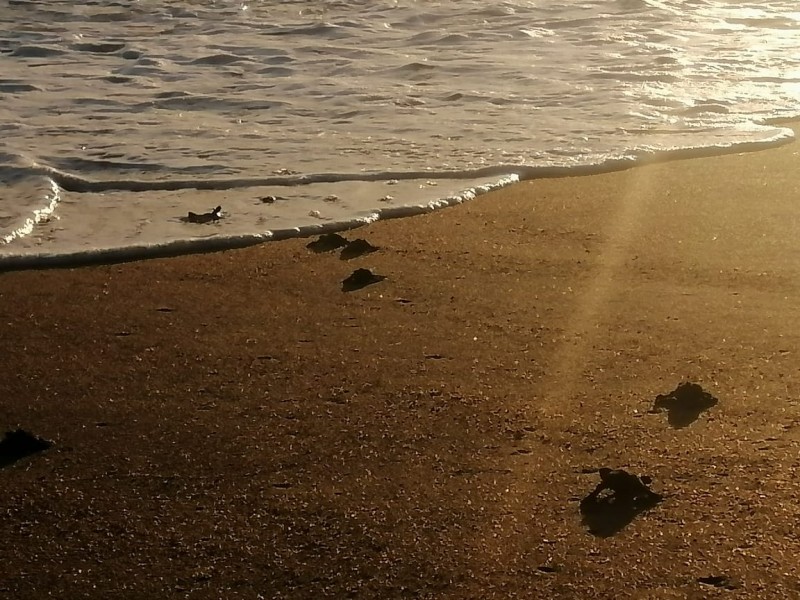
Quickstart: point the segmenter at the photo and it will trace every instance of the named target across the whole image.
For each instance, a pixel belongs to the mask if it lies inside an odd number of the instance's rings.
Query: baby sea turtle
[[[216,221],[222,218],[221,215],[222,208],[218,206],[206,213],[199,214],[189,211],[185,221],[193,223],[207,223]]]
[[[377,251],[379,248],[371,244],[361,237],[350,242],[341,250],[340,257],[343,260],[348,260]]]
[[[669,424],[676,429],[688,426],[698,419],[701,414],[718,404],[718,399],[697,384],[689,382],[682,382],[672,392],[657,396],[650,413],[659,413],[667,410]]]
[[[308,243],[306,247],[311,250],[319,253],[332,251],[346,246],[350,243],[347,239],[336,233],[322,234],[318,239]]]
[[[587,500],[594,500],[605,490],[610,490],[615,498],[624,501],[646,500],[659,502],[663,497],[649,489],[648,485],[653,481],[649,476],[637,476],[620,469],[600,468],[599,473],[601,481],[592,493],[588,495]]]
[[[362,268],[357,269],[349,276],[342,281],[342,291],[347,292],[354,291],[382,281],[387,277],[375,274],[368,269]]]
[[[0,467],[8,465],[20,459],[30,455],[47,449],[53,446],[53,442],[33,435],[22,429],[6,432],[4,437],[0,443]]]

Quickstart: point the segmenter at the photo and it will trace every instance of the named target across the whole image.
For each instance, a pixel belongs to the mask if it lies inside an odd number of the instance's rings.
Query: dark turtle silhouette
[[[371,244],[363,238],[358,238],[348,243],[340,252],[340,258],[343,260],[348,260],[377,251],[379,248]]]
[[[194,223],[207,223],[216,221],[222,218],[221,215],[222,207],[218,206],[206,213],[199,214],[190,211],[185,219],[187,222]]]
[[[343,280],[342,285],[342,290],[346,292],[357,290],[372,284],[377,283],[385,279],[385,276],[373,274],[369,269],[360,268],[355,270],[352,274]]]
[[[7,466],[20,459],[30,455],[47,449],[53,446],[53,442],[37,437],[22,429],[6,432],[4,437],[0,443],[0,467]]]
[[[599,473],[601,481],[585,500],[595,500],[603,491],[608,490],[613,493],[614,499],[632,502],[638,500],[659,501],[663,499],[661,495],[654,492],[647,486],[653,481],[649,476],[637,476],[620,469],[600,468]]]
[[[582,520],[591,534],[603,538],[613,536],[629,524],[634,518],[659,504],[664,498],[647,487],[651,482],[651,478],[646,476],[638,476],[620,469],[602,468],[598,470],[601,480],[594,490],[581,500],[580,509]]]
[[[667,410],[669,424],[675,428],[682,428],[688,426],[698,419],[701,413],[713,407],[718,403],[718,399],[697,384],[689,382],[682,382],[670,393],[656,396],[651,413],[659,413]]]
[[[348,245],[348,240],[342,236],[336,233],[322,234],[318,239],[308,243],[306,247],[311,250],[318,253],[329,252]]]

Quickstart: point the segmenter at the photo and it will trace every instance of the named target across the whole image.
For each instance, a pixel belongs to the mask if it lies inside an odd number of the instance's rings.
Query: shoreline
[[[24,238],[33,235],[31,239],[17,239],[17,253],[0,253],[0,272],[34,269],[71,268],[146,260],[239,249],[271,242],[349,231],[377,221],[412,217],[471,201],[479,196],[517,183],[547,179],[595,176],[644,167],[649,165],[751,152],[760,152],[796,142],[796,136],[789,133],[763,141],[736,142],[727,147],[713,146],[660,151],[641,151],[632,156],[608,159],[598,164],[563,166],[530,166],[498,165],[469,172],[453,173],[438,172],[339,174],[302,175],[289,178],[182,181],[130,181],[129,191],[139,190],[193,192],[193,207],[202,206],[201,198],[215,206],[219,194],[250,187],[254,196],[266,196],[275,189],[267,187],[269,181],[285,179],[296,183],[280,185],[303,189],[316,183],[335,183],[361,185],[367,182],[377,183],[418,181],[437,182],[471,181],[471,187],[443,196],[428,198],[420,203],[368,208],[341,220],[306,223],[309,215],[294,210],[294,222],[302,224],[281,227],[257,233],[236,233],[218,234],[210,238],[173,237],[175,233],[162,228],[161,234],[166,236],[161,242],[108,248],[58,251],[59,245],[54,242],[61,228],[39,223],[39,214],[25,228],[30,229]],[[73,180],[76,176],[44,167],[57,199],[60,191],[89,191],[93,187],[107,191],[125,191],[126,181],[92,181],[76,178],[84,182],[83,189],[74,186],[58,187]],[[792,133],[791,120],[775,119],[764,123]],[[30,244],[39,245],[43,236],[51,240],[44,245],[45,252],[31,252]],[[49,219],[57,207],[51,199],[49,208],[41,213]],[[91,236],[91,226],[83,225],[83,236]],[[483,181],[491,174],[500,179],[490,182]],[[135,222],[139,221],[134,214],[128,216]],[[20,238],[15,230],[10,238]],[[38,225],[43,232],[34,231]]]
[[[26,430],[54,442],[54,447],[0,468],[4,483],[0,587],[15,597],[175,597],[706,598],[731,587],[738,598],[791,597],[800,590],[800,539],[795,532],[800,484],[800,375],[795,364],[800,345],[798,215],[800,146],[793,144],[758,152],[653,164],[607,174],[526,181],[426,215],[378,222],[347,232],[380,248],[353,260],[307,250],[308,239],[291,239],[233,251],[70,269],[0,273],[1,349],[8,375],[0,385],[0,427]],[[597,515],[583,510],[604,466],[648,476],[664,501],[645,510]],[[651,410],[689,381],[716,402],[690,415]],[[360,267],[386,278],[356,291],[341,292],[342,280]]]

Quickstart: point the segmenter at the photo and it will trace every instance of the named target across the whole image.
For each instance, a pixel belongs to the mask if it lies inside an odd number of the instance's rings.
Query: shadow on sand
[[[659,413],[666,410],[668,414],[668,423],[675,429],[686,427],[698,419],[701,413],[713,407],[718,403],[718,399],[704,390],[699,384],[685,382],[678,385],[674,391],[664,395],[657,395],[651,413]]]
[[[611,537],[623,529],[640,514],[656,506],[662,499],[653,497],[640,499],[619,499],[612,495],[601,498],[584,498],[581,502],[580,507],[583,523],[591,534],[603,538]]]

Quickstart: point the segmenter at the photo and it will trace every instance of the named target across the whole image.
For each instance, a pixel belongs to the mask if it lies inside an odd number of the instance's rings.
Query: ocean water
[[[800,8],[795,0],[326,0],[96,0],[0,0],[0,269],[126,259],[246,245],[268,240],[347,228],[379,218],[415,214],[456,203],[520,179],[625,168],[650,155],[685,156],[749,150],[790,141],[792,132],[779,126],[780,119],[800,116]],[[222,218],[205,223],[188,222],[188,212],[203,213],[221,205]]]

